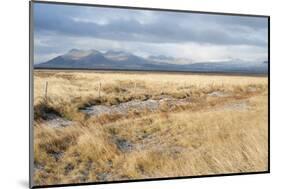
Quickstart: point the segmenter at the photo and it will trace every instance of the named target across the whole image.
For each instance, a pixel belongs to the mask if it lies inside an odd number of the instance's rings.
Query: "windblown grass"
[[[267,77],[261,77],[200,75],[164,74],[110,73],[44,71],[35,71],[35,92],[34,106],[35,113],[34,138],[34,153],[35,161],[34,180],[36,185],[88,182],[167,177],[246,172],[264,171],[268,169],[268,151],[267,146],[268,136]],[[80,112],[79,108],[98,104],[113,105],[133,100],[157,99],[164,95],[171,96],[176,99],[190,99],[192,103],[172,109],[163,106],[157,111],[130,112],[126,115],[113,114],[90,117]],[[60,128],[53,128],[45,125],[44,115],[46,111],[73,122],[71,126]],[[44,100],[44,85],[47,80],[49,84],[48,98]],[[219,91],[227,96],[212,96],[208,94]],[[101,97],[98,91],[101,81]]]

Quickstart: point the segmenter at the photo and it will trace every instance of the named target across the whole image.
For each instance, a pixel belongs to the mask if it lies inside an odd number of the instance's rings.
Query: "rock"
[[[178,105],[184,105],[191,102],[186,99],[175,99],[171,97],[164,97],[157,100],[149,99],[144,101],[138,100],[134,100],[127,102],[121,103],[117,105],[108,106],[104,105],[94,105],[90,107],[87,107],[79,110],[91,116],[96,116],[104,114],[114,114],[112,113],[119,114],[126,114],[130,112],[135,110],[140,112],[148,110],[149,111],[157,111],[163,103],[167,103],[170,107]]]
[[[50,154],[54,159],[55,157],[56,162],[57,161],[63,156],[63,152],[51,152]]]
[[[108,179],[109,174],[107,173],[98,173],[96,176],[97,180],[102,181],[107,181]]]
[[[213,97],[225,97],[230,96],[228,94],[220,91],[214,91],[212,92],[207,94],[208,96]]]
[[[117,145],[118,149],[122,151],[123,152],[127,152],[132,150],[133,146],[130,142],[125,139],[121,139],[119,138],[115,140],[115,144]]]
[[[57,116],[55,117],[52,118],[54,119],[47,120],[43,122],[43,125],[51,127],[56,128],[66,127],[72,125],[73,123],[73,122]]]

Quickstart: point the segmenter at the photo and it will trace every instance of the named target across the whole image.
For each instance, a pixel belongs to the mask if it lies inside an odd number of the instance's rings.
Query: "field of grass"
[[[152,178],[203,175],[229,173],[264,171],[268,170],[268,90],[267,77],[214,75],[151,73],[127,73],[48,71],[34,71],[34,181],[36,185],[60,184],[73,183]],[[85,113],[84,109],[95,107],[120,109],[132,102],[141,108],[133,108],[128,111],[121,111],[114,113],[101,113],[97,115]],[[146,101],[147,108],[137,105]],[[150,108],[152,102],[157,105],[155,109]],[[47,95],[44,87],[48,81]]]

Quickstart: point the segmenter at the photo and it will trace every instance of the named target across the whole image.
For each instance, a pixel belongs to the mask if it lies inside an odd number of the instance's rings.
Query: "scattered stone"
[[[138,100],[134,100],[127,102],[121,103],[117,105],[108,106],[104,105],[95,105],[81,109],[79,110],[89,115],[94,116],[98,116],[104,114],[126,114],[130,112],[135,110],[138,111],[146,111],[144,110],[153,111],[157,111],[160,107],[162,105],[165,103],[170,107],[176,106],[179,105],[184,105],[190,103],[190,100],[186,99],[177,99],[170,97],[163,96],[157,100],[152,99],[144,100],[145,101]]]
[[[230,95],[224,92],[218,91],[214,91],[212,92],[207,94],[208,96],[213,97],[226,97]]]
[[[122,103],[118,105],[113,108],[114,110],[115,111],[120,114],[125,114],[132,110],[138,110],[138,111],[142,110],[146,110],[146,109],[151,111],[155,111],[159,107],[159,103],[155,100],[153,100],[149,99],[149,100],[142,101],[138,100],[129,101],[129,102]]]
[[[35,171],[39,171],[44,169],[44,166],[38,163],[34,163],[34,169]]]
[[[115,144],[117,145],[118,149],[122,151],[123,152],[127,152],[132,151],[133,146],[130,142],[125,139],[121,139],[119,138],[115,140]]]
[[[44,120],[48,120],[57,119],[55,118],[60,117],[56,114],[51,112],[52,113],[46,112],[42,112],[42,116]]]
[[[109,176],[109,174],[107,173],[98,173],[96,176],[97,180],[102,181],[107,181]]]
[[[73,123],[73,122],[57,116],[57,117],[52,118],[54,119],[47,120],[43,122],[43,125],[51,127],[56,128],[66,127],[72,125]]]
[[[63,156],[63,152],[51,152],[50,154],[54,159],[55,157],[56,162],[57,161]]]
[[[87,107],[83,109],[80,110],[83,112],[90,115],[95,115],[108,114],[112,113],[112,108],[111,110],[110,106],[100,105],[97,105],[93,106]]]
[[[66,119],[62,117],[62,116],[58,111],[53,108],[46,105],[39,105],[34,108],[38,110],[35,110],[35,117],[37,114],[37,119],[39,119],[40,118],[42,125],[51,127],[56,128],[69,126],[73,124],[73,122]]]
[[[65,175],[66,175],[71,172],[74,168],[74,165],[73,165],[69,163],[69,164],[66,165],[64,169],[65,173]]]

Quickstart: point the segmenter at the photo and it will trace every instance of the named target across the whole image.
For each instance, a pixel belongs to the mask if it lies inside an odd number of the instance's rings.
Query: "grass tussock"
[[[245,172],[264,171],[268,169],[267,165],[268,151],[267,147],[268,135],[267,125],[268,121],[267,100],[267,78],[260,77],[232,76],[167,75],[163,74],[131,74],[60,72],[50,72],[40,71],[35,73],[35,101],[34,109],[35,115],[34,138],[34,181],[36,185],[88,182],[167,177]],[[176,99],[188,99],[191,103],[170,107],[165,103],[156,111],[132,111],[125,115],[117,114],[105,114],[98,116],[85,116],[79,109],[94,105],[115,105],[133,100],[161,99],[164,95]],[[50,114],[74,122],[70,126],[59,128],[53,128],[45,125]],[[44,83],[48,77],[49,84],[48,101],[42,100],[44,96]],[[100,81],[101,85],[100,98],[98,89]]]

